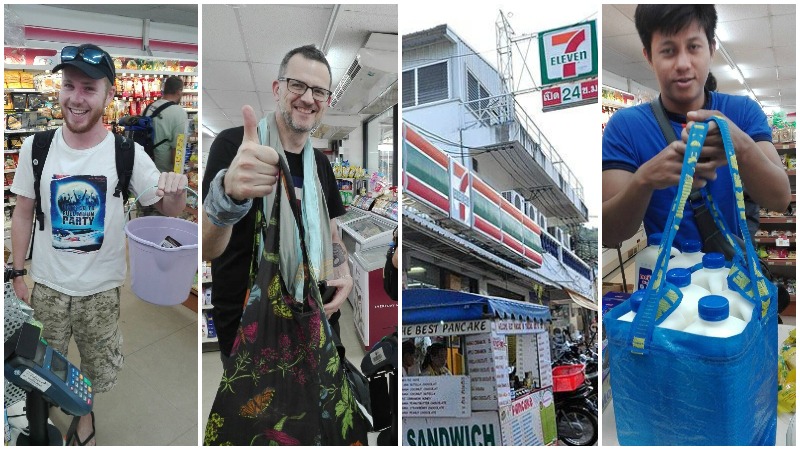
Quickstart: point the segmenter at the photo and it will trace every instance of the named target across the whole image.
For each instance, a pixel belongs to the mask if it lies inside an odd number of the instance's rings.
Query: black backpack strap
[[[118,178],[118,182],[113,195],[118,198],[122,194],[123,203],[128,199],[130,194],[129,190],[129,186],[132,176],[133,168],[134,164],[135,148],[133,141],[121,135],[115,135],[115,161]]]
[[[40,183],[43,170],[50,146],[55,135],[56,129],[53,129],[45,131],[34,133],[32,151],[32,164],[34,179],[35,203],[35,220],[39,222],[39,229],[44,231],[44,214],[41,205]]]
[[[156,117],[165,109],[171,106],[176,105],[178,104],[172,101],[168,101],[163,104],[157,108],[155,110],[150,116],[151,117]],[[155,103],[150,103],[143,114],[144,116],[151,105],[152,106]]]
[[[669,144],[679,139],[678,138],[675,133],[660,101],[660,96],[651,102],[650,105],[655,117],[664,137],[665,137],[667,144]]]

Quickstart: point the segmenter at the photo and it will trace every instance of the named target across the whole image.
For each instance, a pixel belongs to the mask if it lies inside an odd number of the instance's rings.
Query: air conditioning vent
[[[351,64],[351,65],[337,86],[332,96],[330,107],[334,108],[342,96],[347,90],[353,81],[361,70],[361,66],[359,62],[359,57],[357,56]]]

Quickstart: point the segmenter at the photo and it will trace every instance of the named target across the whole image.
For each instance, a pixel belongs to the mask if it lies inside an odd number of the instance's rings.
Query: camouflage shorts
[[[119,328],[120,306],[120,289],[115,288],[85,297],[68,296],[41,284],[36,284],[31,294],[31,304],[34,309],[34,317],[43,324],[43,337],[51,347],[67,356],[70,338],[74,336],[81,358],[81,370],[91,381],[95,392],[107,392],[116,384],[118,372],[123,366],[122,343],[122,334]]]

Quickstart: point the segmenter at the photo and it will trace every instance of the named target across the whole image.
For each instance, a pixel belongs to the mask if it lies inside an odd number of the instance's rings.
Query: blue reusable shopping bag
[[[750,239],[745,239],[746,247],[744,252],[734,243],[736,252],[728,278],[728,286],[750,301],[757,312],[740,335],[727,338],[714,338],[654,327],[680,304],[682,295],[677,287],[665,282],[669,253],[689,195],[696,163],[708,130],[708,123],[695,123],[690,133],[678,193],[667,221],[655,269],[644,300],[632,323],[618,318],[630,310],[630,302],[624,303],[603,316],[609,344],[610,373],[618,438],[621,445],[775,445],[777,429],[777,294],[775,286],[761,273],[757,257]],[[734,185],[740,229],[746,231],[742,185],[727,122],[714,117],[722,135]],[[734,242],[709,194],[704,189],[703,196],[712,214],[728,240]]]

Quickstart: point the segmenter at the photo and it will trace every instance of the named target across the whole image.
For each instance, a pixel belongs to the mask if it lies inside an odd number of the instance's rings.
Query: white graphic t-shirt
[[[67,295],[85,296],[123,285],[126,277],[126,264],[123,201],[113,196],[117,181],[114,136],[109,132],[101,143],[89,149],[77,150],[70,148],[62,138],[62,129],[57,129],[43,169],[40,187],[43,211],[45,216],[45,228],[41,232],[36,225],[31,271],[32,279]],[[159,173],[154,164],[138,143],[135,152],[133,174],[129,188],[133,194],[137,195],[158,183]],[[11,192],[25,197],[35,198],[31,155],[33,138],[24,140]],[[145,206],[158,201],[153,188],[139,201]]]

